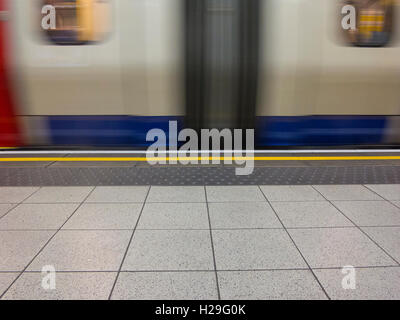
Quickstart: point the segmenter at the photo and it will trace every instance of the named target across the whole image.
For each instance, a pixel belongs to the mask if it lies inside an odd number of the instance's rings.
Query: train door
[[[139,116],[147,123],[145,127],[147,128],[149,123],[153,123],[157,127],[168,127],[168,117],[173,116],[183,116],[184,112],[182,105],[182,47],[183,29],[181,16],[183,0],[137,0],[133,1],[127,0],[117,0],[120,4],[120,18],[123,23],[121,30],[121,64],[123,65],[122,74],[127,113],[132,115]]]
[[[186,66],[185,70],[186,98],[186,109],[188,126],[198,130],[202,128],[254,128],[258,77],[259,53],[259,24],[260,0],[185,0],[185,46]]]
[[[12,102],[11,86],[8,69],[9,63],[9,46],[10,46],[8,34],[8,27],[9,9],[7,5],[8,0],[0,0],[0,147],[13,147],[19,145],[19,138],[13,100]]]

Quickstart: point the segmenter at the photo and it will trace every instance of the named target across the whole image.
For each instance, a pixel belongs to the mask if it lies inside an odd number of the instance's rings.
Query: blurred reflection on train
[[[399,45],[400,33],[394,29],[400,19],[397,2],[388,0],[79,0],[72,1],[52,0],[0,0],[0,147],[25,146],[143,147],[149,144],[144,140],[148,130],[154,128],[168,128],[168,120],[178,120],[181,127],[202,128],[256,128],[256,145],[260,147],[281,146],[352,145],[392,145],[400,143],[400,49]],[[356,7],[357,30],[343,30],[341,10],[346,3]],[[48,30],[41,28],[44,5],[52,5],[56,10],[56,29]]]

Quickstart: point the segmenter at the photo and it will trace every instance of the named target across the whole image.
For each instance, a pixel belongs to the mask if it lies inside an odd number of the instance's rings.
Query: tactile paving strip
[[[246,176],[236,176],[234,167],[156,167],[140,168],[136,167],[128,168],[119,167],[115,168],[111,167],[78,168],[74,167],[68,168],[0,168],[0,186],[91,186],[142,185],[295,185],[318,184],[400,184],[400,166],[334,166],[330,167],[255,167],[252,175]]]

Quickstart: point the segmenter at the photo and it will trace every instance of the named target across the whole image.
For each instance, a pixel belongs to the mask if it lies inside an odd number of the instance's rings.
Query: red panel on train
[[[11,147],[18,146],[20,143],[19,135],[15,113],[14,105],[12,100],[11,87],[8,70],[8,62],[9,52],[6,51],[9,50],[9,40],[7,26],[8,28],[8,16],[9,18],[7,3],[8,0],[0,0],[0,147]]]

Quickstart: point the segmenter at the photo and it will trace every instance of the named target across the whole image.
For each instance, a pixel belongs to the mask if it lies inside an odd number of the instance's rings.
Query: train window
[[[392,35],[394,12],[394,0],[345,0],[343,5],[352,5],[355,9],[355,28],[349,28],[344,31],[347,42],[355,46],[368,47],[379,47],[387,45]]]
[[[109,0],[44,0],[42,3],[44,9],[42,12],[42,22],[46,15],[54,13],[55,22],[48,28],[42,29],[48,40],[54,44],[61,45],[78,45],[95,43],[104,40],[110,29],[110,17],[111,13]]]

